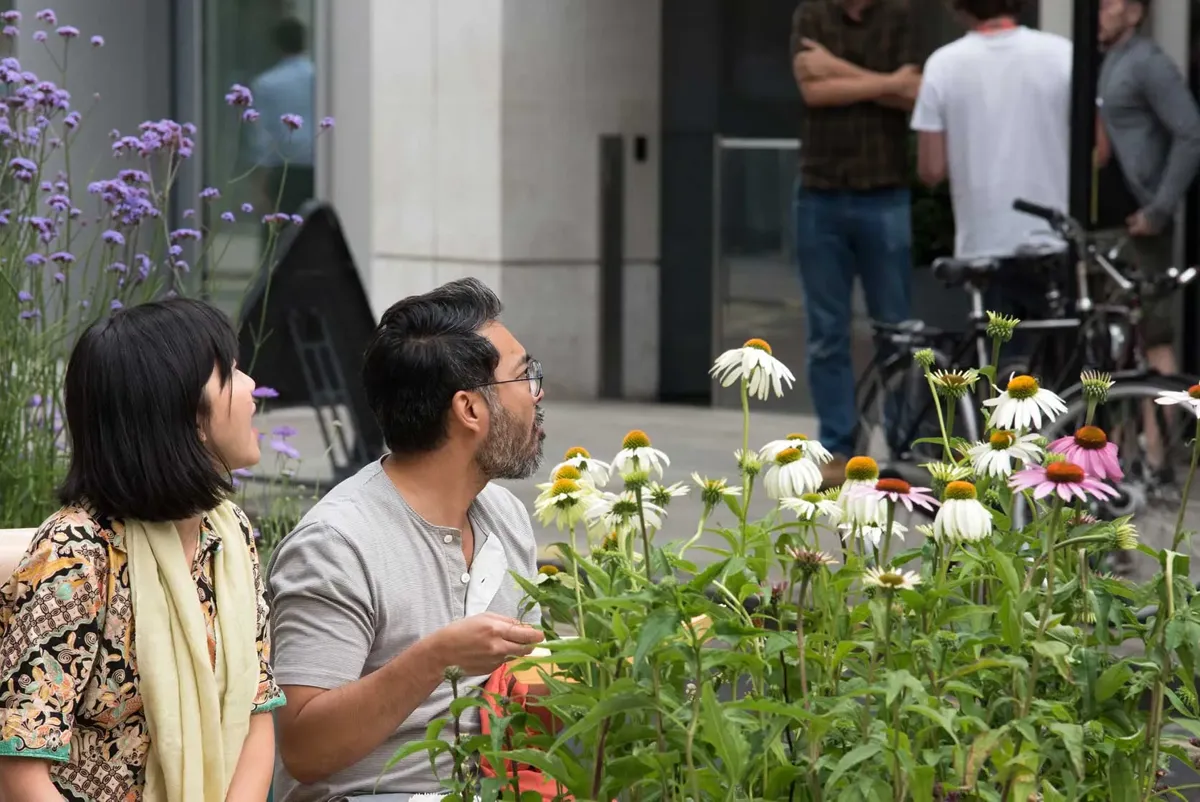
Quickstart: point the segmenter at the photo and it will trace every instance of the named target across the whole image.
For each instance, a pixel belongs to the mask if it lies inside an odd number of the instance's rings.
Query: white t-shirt
[[[1022,245],[1061,246],[1044,221],[1012,210],[1013,199],[1020,198],[1065,211],[1069,201],[1070,104],[1072,68],[1072,43],[1056,34],[1021,27],[984,33],[972,32],[934,52],[927,60],[910,127],[919,132],[945,132],[950,188],[956,225],[955,255],[960,258],[1010,256]]]

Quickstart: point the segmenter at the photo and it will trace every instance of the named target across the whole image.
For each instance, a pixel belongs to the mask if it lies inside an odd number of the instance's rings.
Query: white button
[[[470,580],[470,573],[463,573],[461,577],[461,582],[464,584],[468,584]]]
[[[443,539],[444,543],[449,544],[453,541],[453,536],[448,534],[446,535],[445,535]]]

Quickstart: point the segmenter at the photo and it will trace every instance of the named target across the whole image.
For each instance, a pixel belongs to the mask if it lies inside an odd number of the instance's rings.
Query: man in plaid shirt
[[[920,73],[914,59],[908,4],[902,0],[802,0],[794,13],[791,37],[794,73],[806,107],[802,123],[799,171],[794,204],[797,252],[806,303],[808,354],[808,378],[820,423],[820,439],[837,457],[822,469],[827,486],[842,482],[846,458],[853,453],[856,410],[850,348],[852,291],[856,274],[862,281],[869,312],[874,320],[895,323],[907,319],[910,310],[911,238],[908,117],[919,89]]]

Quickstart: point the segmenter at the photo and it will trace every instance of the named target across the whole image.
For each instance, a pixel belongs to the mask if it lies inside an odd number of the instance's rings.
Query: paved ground
[[[546,481],[547,473],[570,446],[582,445],[600,459],[609,460],[619,450],[622,438],[629,429],[642,429],[651,437],[654,446],[666,452],[671,460],[665,480],[689,482],[692,471],[712,477],[736,477],[733,453],[741,444],[741,414],[736,410],[649,404],[557,402],[546,404],[546,460],[538,476],[524,482],[505,482],[530,508],[537,493],[535,484]],[[314,414],[306,408],[265,412],[263,429],[286,425],[298,430],[289,440],[303,456],[297,476],[328,486],[332,474]],[[752,449],[794,431],[816,436],[816,421],[811,416],[763,411],[752,415],[750,441]],[[660,537],[666,540],[685,539],[694,533],[702,506],[694,493],[671,503],[668,521]],[[1137,519],[1144,541],[1156,547],[1168,546],[1178,505],[1163,504]],[[1155,571],[1155,563],[1136,554],[1135,574],[1146,578]],[[752,503],[752,515],[763,516],[770,510],[770,503],[760,491]],[[1189,505],[1187,527],[1200,531],[1200,502]],[[544,549],[560,539],[559,533],[534,526]],[[730,524],[732,517],[725,509],[720,512],[711,523]],[[270,473],[271,450],[266,449],[262,474]],[[709,534],[699,542],[714,545],[723,543],[717,536]],[[837,554],[837,542],[831,538],[822,546]],[[1193,575],[1200,580],[1200,559],[1193,562]]]

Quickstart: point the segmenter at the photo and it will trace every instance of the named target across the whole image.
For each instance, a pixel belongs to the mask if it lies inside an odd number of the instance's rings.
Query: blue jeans
[[[858,192],[806,190],[797,181],[794,203],[797,258],[804,291],[807,323],[808,381],[820,423],[820,440],[831,452],[853,456],[857,421],[854,371],[851,359],[852,292],[856,275],[861,279],[870,316],[879,322],[898,323],[909,318],[911,287],[911,231],[910,192],[905,188]]]

